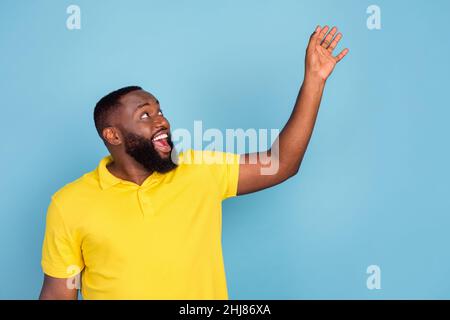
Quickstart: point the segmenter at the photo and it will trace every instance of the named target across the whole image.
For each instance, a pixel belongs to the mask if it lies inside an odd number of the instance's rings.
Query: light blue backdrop
[[[289,116],[303,76],[304,51],[310,34],[317,24],[336,24],[344,34],[343,44],[352,50],[328,82],[315,132],[299,175],[280,186],[253,195],[227,200],[224,204],[223,245],[230,299],[265,299],[356,298],[363,299],[450,298],[450,196],[449,105],[448,100],[449,50],[448,21],[450,1],[375,1],[381,8],[382,29],[369,31],[366,26],[366,8],[375,2],[362,0],[284,1],[30,1],[2,0],[0,6],[1,177],[0,182],[0,298],[37,298],[42,280],[40,258],[46,211],[51,195],[62,186],[94,168],[107,151],[95,133],[92,117],[93,106],[100,97],[113,89],[132,84],[141,85],[158,97],[173,128],[192,128],[194,120],[201,120],[206,128],[281,128]],[[72,3],[81,7],[81,30],[67,30],[66,9]],[[368,290],[366,268],[373,263],[381,268],[381,290]]]

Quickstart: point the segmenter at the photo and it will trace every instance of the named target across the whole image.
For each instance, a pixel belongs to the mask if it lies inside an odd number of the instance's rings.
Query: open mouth
[[[167,133],[157,133],[152,140],[152,142],[155,148],[156,149],[164,153],[167,153],[171,151],[171,147],[167,141],[168,135]]]

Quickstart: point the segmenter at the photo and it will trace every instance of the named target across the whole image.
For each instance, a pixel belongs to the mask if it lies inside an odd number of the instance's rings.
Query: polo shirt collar
[[[98,169],[98,174],[100,185],[102,189],[106,189],[117,184],[121,182],[121,179],[118,178],[111,173],[109,171],[106,166],[108,164],[113,160],[111,155],[109,155],[105,157],[99,162]]]
[[[103,190],[111,187],[120,183],[126,184],[134,186],[139,187],[145,187],[152,184],[156,181],[162,179],[162,174],[158,173],[159,172],[154,172],[143,182],[142,186],[140,186],[134,183],[129,181],[123,180],[113,175],[106,167],[109,163],[113,161],[112,155],[108,155],[101,159],[97,168],[98,172],[98,176],[100,185]]]

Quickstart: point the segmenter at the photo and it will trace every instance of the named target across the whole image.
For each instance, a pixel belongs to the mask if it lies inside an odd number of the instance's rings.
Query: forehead
[[[158,101],[153,95],[146,91],[142,90],[137,90],[129,93],[120,98],[120,103],[129,111],[133,111],[136,107],[145,103],[154,104],[158,104],[159,102]]]

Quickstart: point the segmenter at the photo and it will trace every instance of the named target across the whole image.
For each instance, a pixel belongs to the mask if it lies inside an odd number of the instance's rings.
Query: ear
[[[120,145],[122,142],[122,140],[120,132],[114,127],[107,127],[103,129],[102,134],[106,142],[112,145]]]

